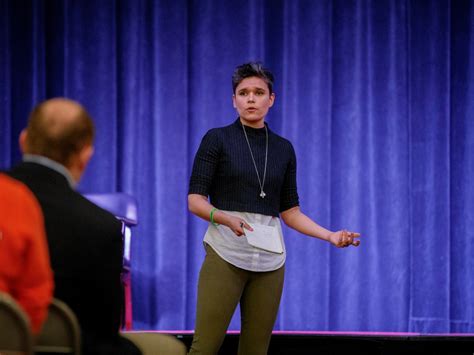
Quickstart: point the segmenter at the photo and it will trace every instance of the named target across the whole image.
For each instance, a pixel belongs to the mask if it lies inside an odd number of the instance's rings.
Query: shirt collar
[[[255,132],[265,132],[265,131],[264,127],[260,128],[254,128],[250,126],[245,125],[245,128],[250,131]],[[234,125],[235,125],[240,128],[243,126],[242,122],[240,121],[240,117],[236,117],[238,118],[234,121]],[[265,121],[264,120],[264,124],[267,128],[268,132],[270,132],[270,128],[267,122]]]
[[[61,164],[46,157],[38,155],[30,154],[23,154],[23,162],[31,162],[39,164],[47,167],[59,173],[65,177],[69,184],[71,188],[75,188],[76,184],[70,173],[67,168],[66,168]]]

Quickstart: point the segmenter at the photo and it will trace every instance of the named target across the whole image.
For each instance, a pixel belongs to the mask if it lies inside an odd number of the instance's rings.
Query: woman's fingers
[[[253,229],[249,224],[244,221],[244,223],[243,221],[245,229],[250,230],[248,231],[253,231]]]
[[[337,246],[341,248],[347,247],[351,245],[355,246],[359,246],[360,244],[360,240],[355,240],[355,238],[359,238],[360,237],[360,233],[352,232],[350,232],[346,230],[342,230],[338,245]]]
[[[244,221],[246,220],[237,219],[237,227],[233,229],[233,231],[236,235],[237,236],[241,237],[239,236],[245,235],[245,229],[250,230],[248,231],[253,231],[252,227],[246,222]]]
[[[360,237],[360,233],[352,232],[350,234],[352,239],[351,244],[351,245],[356,246],[356,247],[360,245],[360,241],[361,240],[355,239]]]

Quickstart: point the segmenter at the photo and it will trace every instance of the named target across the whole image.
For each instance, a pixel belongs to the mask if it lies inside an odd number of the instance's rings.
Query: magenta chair
[[[134,197],[124,193],[106,193],[102,194],[85,194],[84,196],[95,204],[116,216],[116,218],[122,221],[122,229],[124,245],[123,266],[124,270],[122,276],[124,286],[125,300],[125,304],[123,328],[129,331],[132,327],[132,312],[131,277],[130,246],[131,248],[131,227],[135,226],[138,222],[137,215],[137,203]]]

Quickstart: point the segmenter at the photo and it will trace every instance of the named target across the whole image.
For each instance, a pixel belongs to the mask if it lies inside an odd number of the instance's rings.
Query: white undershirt
[[[285,263],[286,253],[280,218],[253,213],[229,211],[222,211],[241,218],[250,224],[260,224],[262,225],[276,227],[284,252],[280,254],[267,251],[251,246],[248,242],[246,236],[236,236],[231,229],[223,225],[215,226],[210,223],[208,228],[204,237],[204,242],[210,245],[222,259],[235,266],[250,271],[261,272],[272,271],[278,269]]]

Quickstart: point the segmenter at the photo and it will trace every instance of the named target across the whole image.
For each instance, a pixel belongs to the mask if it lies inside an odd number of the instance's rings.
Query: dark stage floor
[[[326,355],[353,354],[369,355],[376,354],[390,355],[401,354],[474,355],[474,334],[430,334],[408,333],[388,333],[350,332],[293,332],[275,331],[272,338],[268,355],[322,354]],[[218,355],[237,355],[239,332],[229,332]],[[174,335],[189,347],[192,340],[192,332],[184,331],[178,332],[161,332]]]

